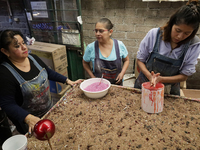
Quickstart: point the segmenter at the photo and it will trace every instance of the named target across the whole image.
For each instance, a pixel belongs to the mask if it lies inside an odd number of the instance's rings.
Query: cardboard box
[[[34,45],[27,45],[28,48],[31,53],[37,55],[48,67],[57,72],[67,77],[68,77],[68,73],[67,68],[68,64],[67,59],[66,49],[65,45],[54,44],[42,42],[35,42]],[[56,82],[50,80],[50,92],[59,94],[61,92],[66,89],[67,85],[62,83]]]

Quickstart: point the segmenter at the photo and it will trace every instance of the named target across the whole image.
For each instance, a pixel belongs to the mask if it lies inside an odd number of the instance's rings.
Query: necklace
[[[14,65],[18,68],[18,67],[21,68],[25,68],[30,66],[30,63],[28,59],[27,58],[22,62],[20,62],[14,61],[10,59],[10,60],[13,64]]]

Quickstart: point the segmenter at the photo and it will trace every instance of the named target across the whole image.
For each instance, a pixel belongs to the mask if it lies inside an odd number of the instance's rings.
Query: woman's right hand
[[[73,85],[83,82],[80,80],[72,81],[69,79],[67,79],[66,82],[67,84],[73,86]]]
[[[28,133],[29,132],[30,135],[34,129],[35,124],[42,119],[40,119],[40,118],[30,114],[26,116],[25,121],[27,125],[28,123],[29,129]]]
[[[156,73],[155,75],[154,71],[151,71],[151,78],[150,82],[151,86],[155,87],[158,82],[159,82],[158,79],[160,75],[160,73]]]

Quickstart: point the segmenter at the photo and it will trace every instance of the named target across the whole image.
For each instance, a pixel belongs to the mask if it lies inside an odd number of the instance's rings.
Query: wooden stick
[[[53,150],[52,147],[51,142],[50,144],[50,139],[48,139],[49,147],[50,145],[51,150]]]

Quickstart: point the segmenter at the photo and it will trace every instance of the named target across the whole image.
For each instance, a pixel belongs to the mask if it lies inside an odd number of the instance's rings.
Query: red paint
[[[55,131],[55,126],[53,122],[51,120],[47,119],[42,119],[44,120],[41,120],[35,124],[34,129],[34,135],[37,139],[42,140],[48,140],[54,135]]]
[[[143,82],[143,87],[146,89],[150,90],[154,91],[152,90],[157,90],[163,87],[163,84],[161,83],[157,83],[155,87],[151,86],[150,83],[151,82],[145,82],[144,84]]]

